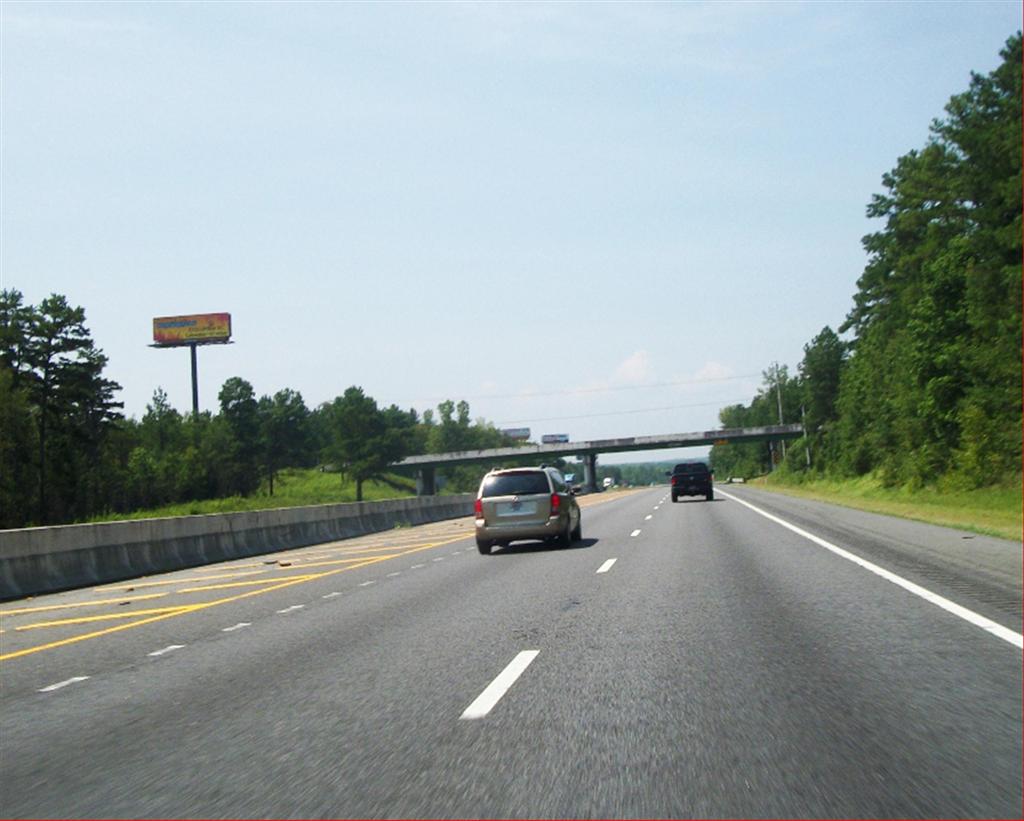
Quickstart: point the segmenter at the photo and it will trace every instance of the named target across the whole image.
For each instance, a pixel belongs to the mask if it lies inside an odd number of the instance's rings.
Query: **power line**
[[[496,399],[529,399],[542,397],[627,391],[654,388],[687,385],[695,385],[708,384],[760,377],[762,374],[744,374],[725,377],[714,377],[702,379],[679,380],[649,383],[636,385],[608,386],[588,388],[579,388],[544,391],[535,391],[499,394],[483,394],[461,398],[467,401],[471,400]],[[419,398],[419,401],[433,402],[449,400],[452,396]]]
[[[580,415],[523,419],[506,421],[495,423],[496,427],[501,427],[529,423],[593,418],[680,409],[718,405],[723,406],[747,402],[746,398],[727,400],[718,400],[710,402],[648,408]]]

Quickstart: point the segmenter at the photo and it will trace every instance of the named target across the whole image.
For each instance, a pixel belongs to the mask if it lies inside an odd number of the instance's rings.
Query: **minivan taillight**
[[[482,501],[480,498],[477,498],[474,503],[475,517],[480,519],[484,518],[483,514]]]
[[[553,516],[558,514],[560,509],[561,497],[556,493],[551,494],[551,515]]]

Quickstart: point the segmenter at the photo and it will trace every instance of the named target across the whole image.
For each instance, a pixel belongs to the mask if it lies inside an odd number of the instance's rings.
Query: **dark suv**
[[[707,464],[702,462],[676,464],[671,473],[666,475],[671,476],[671,496],[672,502],[677,502],[679,496],[696,496],[703,495],[708,502],[714,499],[713,490],[712,474]]]

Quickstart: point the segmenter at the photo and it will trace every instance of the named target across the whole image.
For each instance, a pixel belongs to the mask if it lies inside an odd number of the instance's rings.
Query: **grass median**
[[[752,486],[793,496],[832,503],[851,508],[900,517],[1017,541],[1022,539],[1022,490],[1021,479],[986,488],[967,490],[944,489],[932,487],[912,489],[884,487],[877,477],[869,476],[852,479],[821,479],[797,482],[785,477],[769,476],[749,481]]]

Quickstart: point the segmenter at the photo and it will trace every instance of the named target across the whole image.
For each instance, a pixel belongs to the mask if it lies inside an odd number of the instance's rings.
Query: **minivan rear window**
[[[484,478],[481,496],[488,497],[512,495],[545,494],[550,492],[546,473],[532,471],[519,473],[507,473]]]

